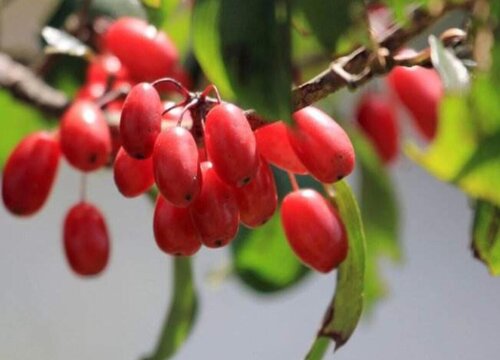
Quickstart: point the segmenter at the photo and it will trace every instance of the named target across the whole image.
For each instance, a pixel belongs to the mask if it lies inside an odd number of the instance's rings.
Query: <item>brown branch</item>
[[[380,48],[386,50],[389,54],[377,54],[365,47],[360,47],[349,54],[333,61],[328,69],[309,81],[295,88],[292,93],[292,103],[295,111],[312,104],[345,87],[355,88],[361,85],[376,75],[382,75],[387,73],[399,63],[391,61],[380,62],[380,56],[390,59],[388,55],[392,54],[436,22],[450,11],[460,9],[470,11],[474,4],[474,0],[469,0],[459,4],[446,2],[439,12],[433,13],[418,7],[409,15],[410,25],[404,28],[396,26],[380,43]]]
[[[446,2],[440,11],[432,13],[420,8],[416,9],[409,15],[410,25],[404,28],[395,26],[380,43],[380,50],[376,53],[369,49],[362,47],[355,50],[350,54],[339,58],[332,62],[329,68],[311,80],[299,86],[292,91],[293,108],[296,110],[312,104],[345,87],[356,88],[374,76],[386,74],[396,65],[402,65],[406,66],[425,63],[425,57],[419,62],[412,61],[408,62],[395,60],[392,54],[410,40],[421,33],[449,12],[458,9],[471,11],[475,1],[469,0],[460,4]],[[70,100],[61,92],[51,87],[38,77],[28,68],[14,61],[6,55],[0,53],[0,87],[7,89],[17,98],[37,108],[50,115],[57,116],[61,115],[68,105]],[[259,115],[249,111],[247,114],[254,127],[259,127],[265,122]]]
[[[5,54],[0,53],[0,88],[8,90],[13,96],[25,102],[51,116],[60,116],[69,104],[69,100],[64,93],[55,89],[46,83],[27,67],[15,61]]]

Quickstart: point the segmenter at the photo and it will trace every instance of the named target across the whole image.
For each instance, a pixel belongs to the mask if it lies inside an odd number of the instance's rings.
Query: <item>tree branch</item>
[[[38,109],[51,116],[60,116],[69,104],[69,100],[64,93],[52,87],[46,83],[27,67],[15,61],[5,54],[0,53],[0,87],[6,89],[15,97]]]
[[[390,60],[392,54],[403,46],[409,41],[424,31],[450,11],[459,9],[470,11],[474,4],[474,0],[470,0],[459,4],[446,2],[440,11],[432,13],[419,7],[409,14],[410,25],[404,28],[397,26],[380,42],[380,49],[387,53],[377,53],[365,47],[360,47],[348,55],[339,58],[332,62],[329,68],[314,78],[294,89],[292,93],[293,110],[298,110],[312,104],[345,87],[355,88],[366,82],[374,76],[386,74],[396,65],[408,66],[408,65]],[[381,56],[389,61],[380,61]]]
[[[406,27],[395,26],[380,42],[380,49],[376,51],[363,47],[358,48],[348,55],[338,58],[331,63],[328,69],[309,81],[299,86],[292,91],[293,109],[297,110],[312,104],[345,87],[355,88],[363,84],[374,76],[386,74],[396,65],[407,66],[417,64],[394,61],[393,53],[407,42],[424,31],[450,11],[460,9],[467,11],[471,11],[475,1],[469,0],[459,4],[446,1],[438,12],[430,12],[421,8],[414,9],[409,15],[410,25]],[[0,53],[0,87],[7,89],[17,98],[36,108],[52,116],[60,116],[68,106],[70,101],[63,93],[45,83],[28,68],[14,61],[6,55]],[[247,114],[252,122],[258,127],[264,122],[256,113],[248,112]]]

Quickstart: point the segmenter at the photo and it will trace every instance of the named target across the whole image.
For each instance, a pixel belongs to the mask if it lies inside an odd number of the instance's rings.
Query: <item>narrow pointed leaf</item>
[[[224,96],[234,94],[237,102],[244,108],[252,108],[267,118],[289,120],[291,112],[291,91],[290,32],[290,9],[289,0],[198,0],[195,5],[193,19],[194,28],[193,39],[195,53],[204,71],[212,82],[219,87]]]
[[[172,358],[188,337],[193,327],[196,317],[198,306],[198,298],[194,287],[193,274],[191,259],[187,257],[177,257],[173,259],[173,290],[170,307],[165,321],[163,325],[162,331],[153,355],[146,358],[143,360],[163,360]]]
[[[333,340],[337,349],[346,343],[356,328],[362,313],[364,297],[365,265],[366,243],[360,211],[355,198],[348,184],[343,180],[327,187],[333,193],[333,200],[339,211],[348,233],[349,249],[347,258],[338,268],[335,294],[327,310],[317,338],[312,347],[307,358],[311,360],[321,358],[321,350],[326,351],[324,339],[329,338]]]

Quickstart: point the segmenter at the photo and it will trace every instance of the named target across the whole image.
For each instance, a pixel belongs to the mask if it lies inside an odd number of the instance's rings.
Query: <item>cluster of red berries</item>
[[[134,197],[148,191],[155,183],[159,191],[154,212],[153,227],[157,246],[168,254],[186,256],[195,254],[202,245],[212,248],[224,246],[235,238],[240,223],[252,229],[260,226],[272,217],[278,206],[276,186],[270,163],[289,172],[294,188],[283,200],[281,211],[282,223],[290,245],[302,261],[318,271],[329,272],[345,259],[348,247],[345,228],[335,208],[315,190],[297,188],[293,174],[309,174],[322,183],[332,183],[348,175],[354,169],[354,150],[346,133],[333,119],[319,109],[308,107],[293,113],[294,126],[289,126],[280,121],[253,130],[244,112],[234,105],[209,98],[206,93],[217,90],[212,86],[202,93],[191,93],[172,77],[178,75],[177,52],[166,36],[141,20],[126,18],[112,24],[102,38],[106,52],[94,58],[88,69],[86,82],[73,103],[62,116],[58,132],[36,132],[23,139],[10,155],[3,172],[2,193],[4,204],[15,215],[26,216],[37,212],[47,199],[56,175],[61,154],[75,168],[86,174],[101,168],[113,161],[114,180],[118,189],[125,197]],[[63,238],[66,257],[72,269],[82,276],[98,274],[106,267],[110,251],[110,240],[104,217],[96,207],[82,199],[68,211],[64,224]],[[165,85],[178,90],[186,99],[177,105],[162,102],[160,94]],[[125,102],[118,98],[101,103],[103,97],[124,85],[130,87]],[[104,114],[110,111],[120,111],[120,125],[115,129]],[[142,56],[136,56],[129,49],[141,49]]]
[[[418,66],[410,67],[396,66],[387,77],[388,85],[395,96],[387,96],[373,92],[367,92],[361,98],[357,106],[356,117],[359,126],[373,144],[383,163],[388,164],[395,160],[399,152],[399,141],[400,135],[396,113],[398,102],[402,104],[414,121],[415,128],[427,141],[431,141],[436,136],[438,121],[439,104],[443,95],[443,86],[440,78],[436,70]]]

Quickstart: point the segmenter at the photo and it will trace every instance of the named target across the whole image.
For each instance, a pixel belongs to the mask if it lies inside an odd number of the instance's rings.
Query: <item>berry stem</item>
[[[169,83],[175,86],[178,91],[181,95],[185,97],[186,100],[191,98],[191,95],[189,91],[178,81],[172,78],[166,77],[154,81],[151,85],[156,88],[157,85],[164,83]]]
[[[80,198],[81,202],[85,202],[87,197],[87,174],[82,172],[81,174],[80,183]]]
[[[287,175],[288,175],[291,186],[293,191],[298,191],[300,188],[297,181],[296,177],[292,172],[288,171],[287,170]]]
[[[210,84],[204,89],[200,96],[201,99],[204,99],[210,92],[214,92],[216,98],[219,105],[222,102],[220,94],[217,88],[214,84]]]

